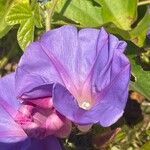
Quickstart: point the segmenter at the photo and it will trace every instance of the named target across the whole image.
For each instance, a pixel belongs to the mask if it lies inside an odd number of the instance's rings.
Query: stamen
[[[86,110],[89,110],[91,108],[91,104],[87,101],[83,101],[80,106],[82,108]]]

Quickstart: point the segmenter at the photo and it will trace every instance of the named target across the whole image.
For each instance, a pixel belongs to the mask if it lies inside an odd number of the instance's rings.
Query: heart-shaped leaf
[[[103,21],[104,23],[108,23],[111,22],[115,24],[118,28],[126,30],[130,30],[131,28],[131,24],[135,21],[136,17],[137,10],[137,0],[106,0],[97,0],[102,7],[102,15]]]
[[[102,25],[103,22],[101,16],[101,7],[99,6],[94,6],[92,2],[88,0],[62,0],[64,1],[59,1],[57,5],[56,11],[59,16],[57,19],[59,19],[59,21],[65,19],[69,21],[70,20],[76,23],[81,27],[94,27]]]
[[[16,2],[10,10],[7,16],[6,17],[6,22],[10,25],[20,24],[20,28],[19,28],[17,36],[18,42],[21,48],[24,49],[28,46],[29,43],[33,41],[34,37],[34,30],[35,26],[40,27],[38,28],[42,27],[41,21],[41,17],[39,13],[39,7],[37,6],[38,4],[34,6],[34,7],[29,4],[27,0],[27,2],[23,2],[19,1],[21,2]]]

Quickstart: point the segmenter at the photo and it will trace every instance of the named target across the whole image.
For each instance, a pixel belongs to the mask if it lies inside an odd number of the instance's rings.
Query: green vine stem
[[[46,17],[45,21],[46,31],[49,31],[51,28],[52,17],[54,13],[55,8],[58,1],[59,0],[52,0],[52,4],[50,10],[48,7],[45,12]]]
[[[147,1],[142,1],[138,2],[138,6],[150,4],[150,0],[145,0]]]

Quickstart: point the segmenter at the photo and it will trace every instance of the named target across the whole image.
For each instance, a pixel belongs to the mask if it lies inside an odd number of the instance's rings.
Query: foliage
[[[5,0],[1,0],[0,3],[0,38],[4,36],[6,33],[7,35],[7,33],[11,28],[11,26],[7,25],[6,21],[5,20],[6,15],[7,17],[8,12],[12,5],[12,2],[10,0],[6,1]]]
[[[33,41],[34,35],[34,30],[35,26],[40,28],[41,26],[42,28],[41,21],[41,17],[39,13],[39,7],[37,3],[34,4],[34,6],[30,5],[28,1],[21,1],[14,3],[14,4],[9,11],[6,17],[5,17],[7,25],[13,25],[20,24],[20,27],[19,27],[17,36],[18,42],[21,48],[24,50],[29,43],[29,42]]]

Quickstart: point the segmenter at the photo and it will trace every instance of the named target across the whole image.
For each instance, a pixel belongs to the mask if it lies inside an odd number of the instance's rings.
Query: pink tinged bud
[[[64,126],[58,130],[55,134],[57,137],[63,138],[67,138],[70,134],[72,129],[72,125],[71,121],[70,121],[66,119],[65,118],[64,125]]]
[[[62,119],[61,120],[61,116],[58,116],[56,113],[52,112],[54,113],[50,114],[46,121],[46,127],[47,131],[49,134],[54,133],[58,130],[62,128],[64,125],[64,123]]]
[[[42,139],[46,137],[46,129],[40,126],[41,125],[33,122],[28,122],[30,123],[26,123],[25,125],[22,125],[22,127],[27,134],[28,136],[36,138]]]
[[[21,105],[21,106],[18,111],[22,113],[24,115],[28,117],[31,116],[34,106],[26,104],[25,104]]]
[[[35,104],[28,102],[22,103],[21,107],[20,107],[16,116],[16,122],[21,125],[21,126],[28,136],[41,139],[45,138],[47,136],[54,134],[57,136],[61,137],[65,137],[69,135],[71,131],[71,122],[67,120],[62,116],[56,112],[53,108],[49,108],[44,104],[48,104],[47,101],[49,99],[44,98],[46,99],[42,100],[42,103],[33,103]],[[52,103],[52,98],[51,101]]]
[[[35,114],[34,112],[33,119],[34,117],[34,122],[40,125],[40,126],[44,126],[47,118],[48,117],[43,114],[38,112],[36,112]]]
[[[36,105],[37,106],[41,107],[42,108],[48,108],[52,109],[53,107],[53,102],[51,97],[47,97],[45,98],[41,98],[34,100],[28,100],[28,102],[30,102]]]

